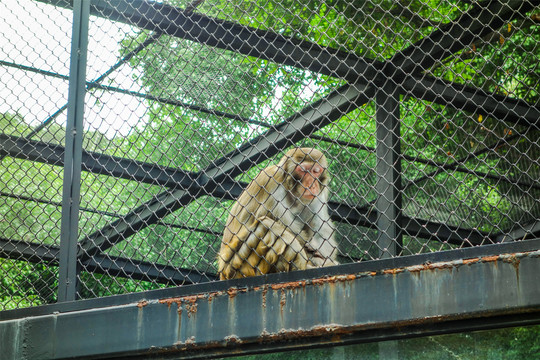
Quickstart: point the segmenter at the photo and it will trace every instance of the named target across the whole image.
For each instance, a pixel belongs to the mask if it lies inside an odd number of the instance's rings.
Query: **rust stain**
[[[408,271],[413,273],[415,272],[419,272],[427,269],[427,265],[413,265],[415,266],[410,266],[406,268]]]
[[[469,265],[480,261],[480,259],[478,258],[473,258],[469,259],[465,259],[463,260],[463,264]]]
[[[140,301],[137,305],[138,308],[141,309],[149,304],[148,301],[144,300]]]
[[[193,315],[197,313],[197,304],[195,303],[191,304],[189,304],[185,305],[185,307],[188,312],[188,318],[190,318],[192,314]]]
[[[455,264],[451,262],[439,262],[437,263],[432,263],[427,265],[427,269],[429,270],[440,269],[451,269],[455,268],[457,264]]]
[[[237,294],[243,292],[247,292],[248,290],[247,288],[243,288],[239,289],[235,287],[231,287],[226,291],[227,293],[231,299],[235,297],[236,297]]]
[[[332,283],[336,282],[336,277],[334,276],[330,276],[321,278],[315,279],[314,279],[310,282],[314,285],[322,285],[326,283]]]
[[[280,298],[280,309],[282,315],[283,313],[283,309],[286,304],[286,296],[285,289],[281,289]]]
[[[502,256],[501,257],[502,261],[508,263],[512,264],[516,270],[517,272],[519,269],[520,261],[521,261],[519,257],[514,254],[508,254],[510,255]]]
[[[266,301],[268,289],[268,288],[267,284],[266,287],[265,285],[262,291],[262,306],[265,310],[266,306]]]
[[[244,342],[236,335],[231,335],[224,338],[226,345],[242,344]]]
[[[317,326],[307,330],[302,329],[294,330],[284,330],[284,329],[277,333],[269,333],[265,331],[259,337],[257,341],[260,343],[288,340],[310,337],[319,337],[330,336],[330,341],[339,341],[342,334],[343,335],[350,334],[354,332],[347,327],[343,327],[338,325],[327,325],[323,326]]]
[[[314,285],[320,285],[328,283],[333,283],[351,281],[356,279],[358,275],[354,274],[348,274],[346,275],[327,276],[320,278],[311,280],[310,283]],[[373,272],[372,275],[376,274],[377,273]]]
[[[306,281],[296,281],[294,282],[290,282],[275,284],[270,285],[273,290],[293,289],[295,289],[301,287],[305,287],[306,283]]]
[[[237,296],[238,290],[235,288],[229,288],[227,291],[227,293],[230,299],[232,299]]]
[[[203,298],[207,296],[206,294],[196,294],[198,295],[193,295],[181,297],[176,297],[158,300],[158,302],[162,304],[166,304],[170,307],[172,304],[176,304],[179,306],[183,303],[187,302],[192,303],[196,302],[199,299]]]
[[[498,260],[499,259],[499,255],[494,255],[496,256],[488,256],[482,257],[482,261],[485,262],[493,262]]]
[[[211,292],[207,293],[190,295],[181,297],[176,297],[158,300],[158,302],[162,304],[167,304],[170,308],[170,305],[175,304],[179,306],[183,303],[189,303],[193,304],[200,299],[206,299],[210,302],[216,297],[221,295],[224,293],[221,291]]]
[[[383,274],[390,274],[394,275],[402,272],[406,270],[402,268],[397,268],[395,269],[387,269],[383,271]]]

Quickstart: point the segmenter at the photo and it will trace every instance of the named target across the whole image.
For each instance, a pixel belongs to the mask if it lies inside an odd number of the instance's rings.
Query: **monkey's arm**
[[[275,272],[306,269],[308,257],[303,246],[302,239],[290,232],[284,225],[266,216],[256,220],[251,225],[254,230],[249,230],[246,226],[242,226],[239,232],[233,234],[228,242],[222,244],[219,257],[219,270],[221,279],[229,279],[266,274]]]
[[[338,251],[337,243],[334,238],[334,229],[326,210],[320,212],[317,221],[312,222],[311,226],[313,226],[315,231],[309,242],[306,245],[306,251],[310,260],[310,263],[315,267],[338,265],[337,259]]]

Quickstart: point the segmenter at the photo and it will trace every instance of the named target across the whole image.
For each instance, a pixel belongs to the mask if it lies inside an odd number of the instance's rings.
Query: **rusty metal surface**
[[[123,305],[39,316],[0,322],[0,336],[5,359],[43,359],[130,356],[146,357],[152,354],[159,357],[192,358],[198,355],[252,352],[267,348],[298,348],[311,345],[348,343],[452,331],[509,325],[516,319],[521,323],[540,321],[540,288],[538,281],[540,270],[540,250],[527,252],[478,257],[308,279],[297,281],[242,288],[238,287],[184,296],[147,299]]]

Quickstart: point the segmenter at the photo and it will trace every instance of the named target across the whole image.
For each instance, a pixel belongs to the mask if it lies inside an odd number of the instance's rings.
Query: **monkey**
[[[270,166],[262,170],[245,189],[232,207],[226,224],[218,257],[218,272],[222,280],[326,266],[337,265],[337,245],[334,239],[334,228],[329,216],[327,203],[329,178],[327,159],[321,151],[311,148],[293,148],[286,153],[277,165]]]

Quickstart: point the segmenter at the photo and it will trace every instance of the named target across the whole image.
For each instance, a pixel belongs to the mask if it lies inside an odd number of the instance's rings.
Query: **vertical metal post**
[[[84,107],[88,35],[90,0],[73,0],[73,16],[72,39],[69,84],[67,119],[65,145],[62,211],[59,265],[58,302],[76,300],[77,282],[77,250],[80,190]]]
[[[376,207],[378,215],[377,219],[379,258],[387,258],[398,256],[402,253],[402,233],[401,229],[402,223],[402,214],[400,140],[400,113],[399,94],[388,80],[384,86],[379,89],[376,95],[376,136],[377,140],[376,147],[377,162],[376,166],[377,180],[376,188],[377,194]],[[380,359],[397,360],[399,357],[399,345],[397,341],[379,342],[379,355]]]
[[[378,244],[380,251],[380,258],[399,256],[402,251],[402,233],[401,229],[402,223],[401,171],[400,150],[400,116],[399,93],[388,82],[376,93],[376,135],[377,139],[376,150],[377,162],[376,166],[377,180],[376,188],[377,194],[376,207],[378,214],[377,222],[378,234]]]

